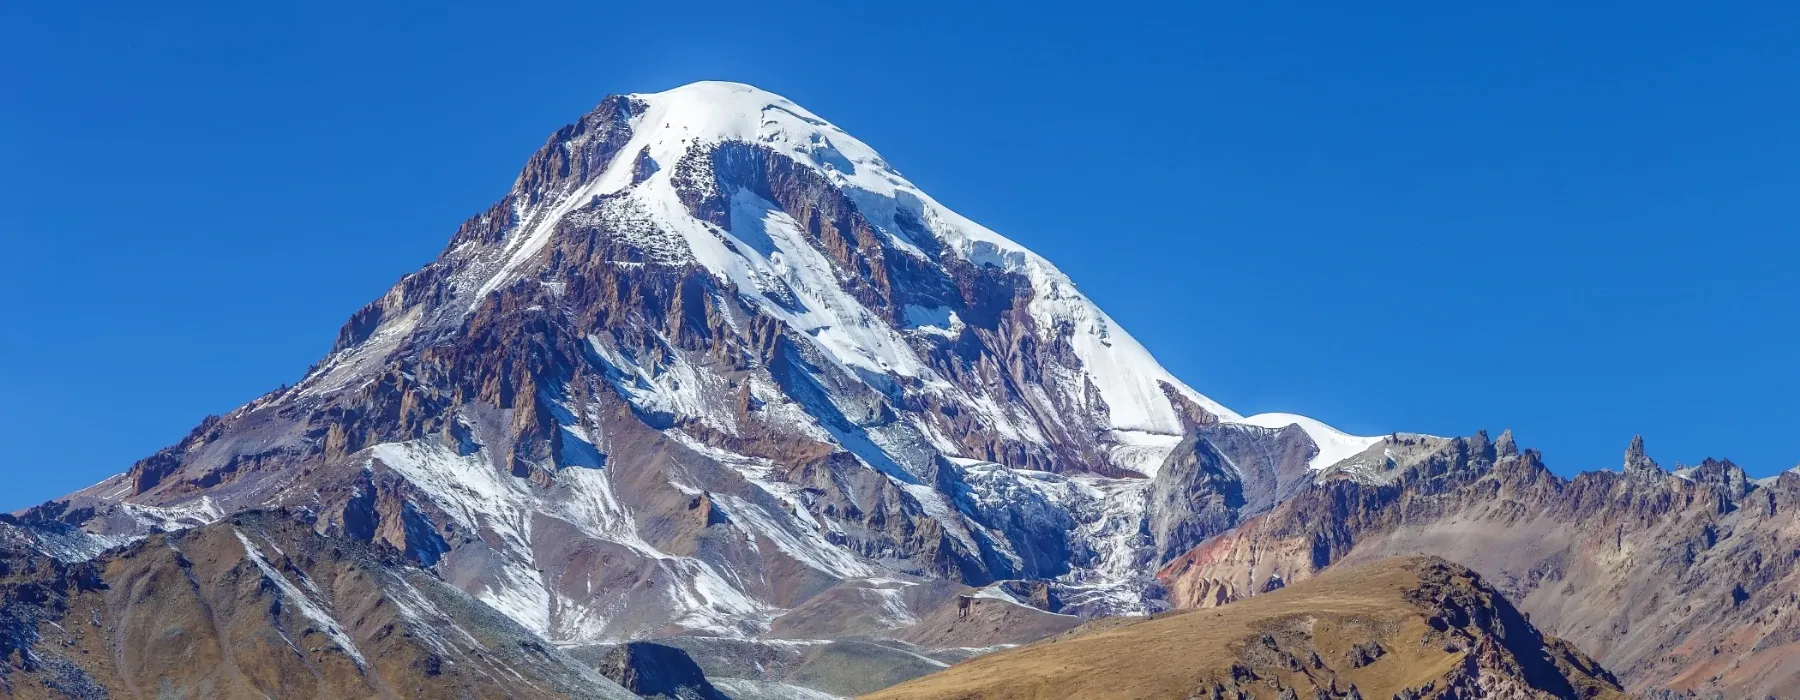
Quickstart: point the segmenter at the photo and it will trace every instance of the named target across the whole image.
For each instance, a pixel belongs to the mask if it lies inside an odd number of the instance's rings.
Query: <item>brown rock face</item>
[[[1587,650],[1636,689],[1670,688],[1746,696],[1785,692],[1800,684],[1800,621],[1791,602],[1800,592],[1792,576],[1800,535],[1791,510],[1800,503],[1800,477],[1789,475],[1759,487],[1728,462],[1709,461],[1671,474],[1654,466],[1636,440],[1627,455],[1626,472],[1590,472],[1567,481],[1547,471],[1535,451],[1502,450],[1482,436],[1432,443],[1389,465],[1386,482],[1331,479],[1173,560],[1159,575],[1177,608],[1209,607],[1260,594],[1273,582],[1291,584],[1335,567],[1399,553],[1426,552],[1465,563],[1492,581],[1542,628]]]
[[[0,686],[6,697],[506,697],[539,698],[632,696],[497,613],[424,572],[365,545],[322,537],[283,515],[251,513],[196,530],[154,536],[89,562],[63,565],[14,541],[0,548],[0,600],[4,600],[5,657],[0,657]]]

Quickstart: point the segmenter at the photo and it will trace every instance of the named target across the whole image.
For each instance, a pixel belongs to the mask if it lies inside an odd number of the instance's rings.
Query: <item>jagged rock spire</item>
[[[1510,429],[1505,429],[1498,438],[1495,444],[1495,449],[1497,456],[1501,458],[1518,456],[1519,452],[1513,435]]]
[[[1658,463],[1647,455],[1644,449],[1644,443],[1641,435],[1635,435],[1624,454],[1623,469],[1624,473],[1629,476],[1642,476],[1660,478],[1665,475]]]
[[[1475,435],[1468,439],[1469,453],[1472,458],[1492,462],[1497,457],[1493,442],[1485,429],[1477,430]]]

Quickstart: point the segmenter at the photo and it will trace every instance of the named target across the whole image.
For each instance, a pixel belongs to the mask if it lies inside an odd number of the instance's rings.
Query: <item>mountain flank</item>
[[[1341,567],[1395,555],[1426,553],[1454,560],[1480,572],[1545,630],[1582,647],[1641,693],[1667,689],[1709,697],[1797,697],[1800,685],[1800,473],[1756,481],[1728,461],[1712,460],[1667,471],[1646,454],[1642,440],[1630,443],[1621,471],[1594,471],[1567,480],[1549,471],[1536,451],[1518,448],[1509,432],[1492,441],[1483,433],[1465,438],[1403,438],[1343,464],[1294,497],[1173,559],[1158,575],[1170,603],[1181,609],[1233,604]]]
[[[286,514],[250,512],[196,529],[153,535],[84,562],[64,563],[31,546],[32,535],[6,523],[0,564],[0,697],[25,698],[590,698],[628,699],[636,696],[547,644],[509,619],[396,555],[358,542],[325,537]]]
[[[1098,621],[1043,642],[970,660],[948,670],[866,696],[866,700],[1111,698],[1128,699],[1169,698],[1624,698],[1616,681],[1595,662],[1561,640],[1543,635],[1476,573],[1435,557],[1404,557],[1335,570],[1305,583],[1220,608],[1165,614],[1143,619],[1120,618]]]

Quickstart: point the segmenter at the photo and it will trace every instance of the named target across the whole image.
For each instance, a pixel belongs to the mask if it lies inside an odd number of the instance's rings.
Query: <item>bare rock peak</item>
[[[1497,457],[1495,445],[1485,429],[1480,429],[1467,442],[1470,456],[1484,462],[1493,462]]]
[[[1648,456],[1645,450],[1644,441],[1641,435],[1634,435],[1624,455],[1623,468],[1624,474],[1660,478],[1666,474],[1655,460]]]
[[[1515,457],[1519,455],[1519,450],[1511,430],[1506,428],[1501,434],[1494,445],[1497,456],[1501,458],[1510,457]]]

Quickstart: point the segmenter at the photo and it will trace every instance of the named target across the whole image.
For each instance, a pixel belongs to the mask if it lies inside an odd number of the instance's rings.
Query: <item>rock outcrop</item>
[[[1320,450],[1304,430],[1295,425],[1273,429],[1230,423],[1197,427],[1174,449],[1151,481],[1145,513],[1145,528],[1153,542],[1157,565],[1252,516],[1264,512],[1312,482],[1314,474],[1309,465]]]
[[[682,649],[650,642],[631,642],[616,646],[593,665],[604,675],[630,691],[649,700],[730,700],[709,682],[699,666]]]

